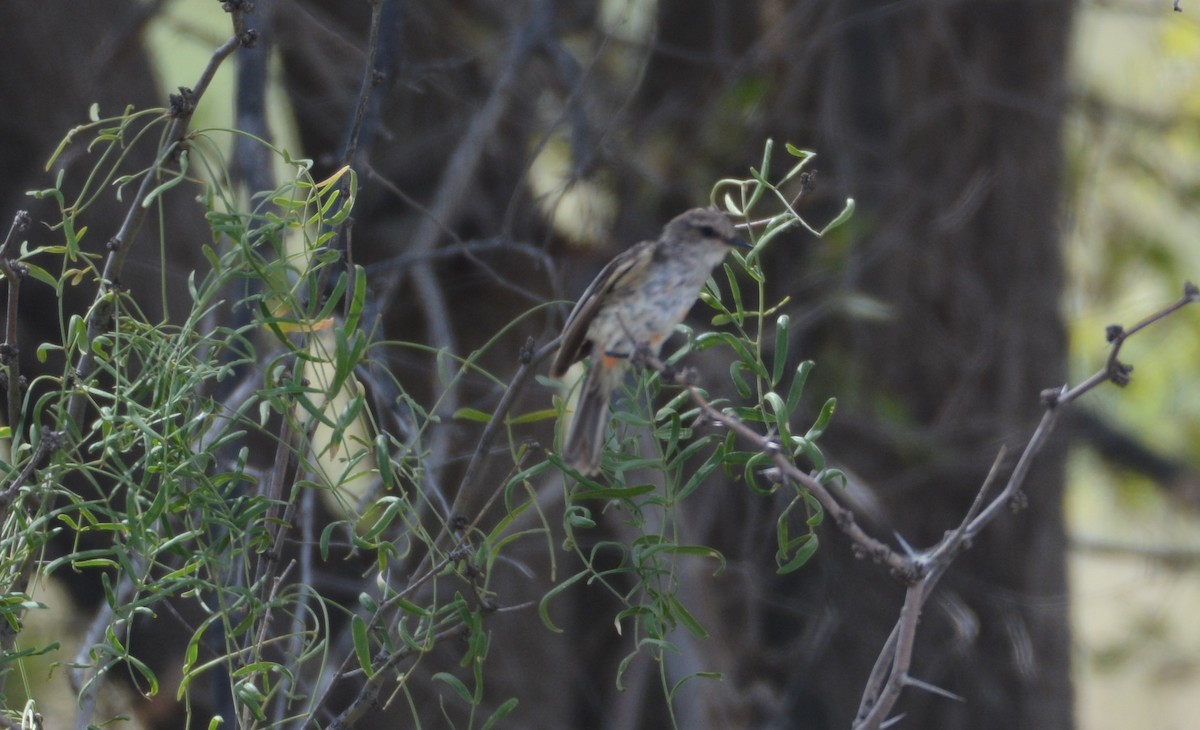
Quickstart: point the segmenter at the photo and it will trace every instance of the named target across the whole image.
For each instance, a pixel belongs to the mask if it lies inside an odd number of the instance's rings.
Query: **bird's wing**
[[[608,293],[618,286],[629,281],[631,273],[635,276],[644,271],[655,241],[642,241],[611,260],[597,275],[580,297],[565,322],[558,351],[549,371],[550,376],[556,378],[561,377],[571,365],[585,356],[586,336],[589,328],[598,311],[607,299]]]

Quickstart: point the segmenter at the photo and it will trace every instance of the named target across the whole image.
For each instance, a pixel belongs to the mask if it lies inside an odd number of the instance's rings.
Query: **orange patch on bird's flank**
[[[600,362],[601,367],[606,370],[610,370],[618,366],[619,363],[622,358],[607,354],[603,354],[601,357]]]

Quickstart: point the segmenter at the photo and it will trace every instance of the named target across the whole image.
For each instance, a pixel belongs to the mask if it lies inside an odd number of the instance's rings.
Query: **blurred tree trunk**
[[[1010,466],[1040,412],[1039,391],[1065,382],[1066,338],[1058,311],[1062,275],[1059,242],[1063,155],[1060,138],[1071,3],[1044,2],[832,4],[806,37],[824,41],[819,73],[811,69],[814,52],[801,41],[793,46],[797,81],[778,113],[804,119],[839,194],[856,196],[860,211],[853,236],[854,253],[841,284],[887,306],[887,320],[837,316],[815,341],[819,372],[832,373],[841,406],[827,444],[874,489],[887,514],[880,537],[893,529],[918,549],[933,544],[962,518],[1002,444],[1010,448]],[[923,616],[913,675],[963,697],[961,703],[909,688],[897,709],[907,726],[927,728],[1068,728],[1072,718],[1064,525],[1062,511],[1063,449],[1059,443],[1043,453],[1025,488],[1028,507],[998,520],[954,566]],[[792,727],[846,727],[874,655],[893,624],[898,593],[882,589],[874,566],[862,566],[833,534],[822,560],[826,606],[837,624],[821,657],[807,660],[821,672],[794,681],[828,723],[793,717]]]

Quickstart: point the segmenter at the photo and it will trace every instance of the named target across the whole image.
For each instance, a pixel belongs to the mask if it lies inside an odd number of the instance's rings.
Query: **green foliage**
[[[358,180],[348,167],[321,181],[311,178],[311,163],[269,147],[287,178],[274,191],[240,191],[231,186],[222,151],[237,132],[201,129],[177,144],[160,133],[170,118],[159,109],[102,117],[95,108],[90,122],[71,131],[55,155],[83,146],[94,165],[82,182],[70,187],[62,174],[34,196],[58,206],[57,243],[21,246],[14,260],[60,302],[57,338],[31,344],[49,370],[34,377],[8,431],[11,459],[3,465],[8,509],[0,531],[0,609],[9,636],[20,633],[32,576],[91,574],[99,578],[105,600],[90,645],[66,663],[85,707],[115,671],[124,671],[144,696],[160,694],[163,681],[136,649],[146,626],[167,620],[185,630],[177,695],[196,724],[217,722],[194,711],[193,697],[222,682],[244,727],[280,727],[334,708],[343,713],[328,727],[345,727],[385,697],[402,697],[416,725],[435,717],[415,677],[436,688],[442,721],[457,727],[493,727],[518,707],[515,698],[493,701],[484,690],[491,638],[487,616],[501,605],[507,586],[493,584],[496,566],[519,541],[543,541],[552,573],[558,575],[556,532],[537,499],[547,480],[566,476],[561,536],[582,567],[556,582],[537,609],[549,629],[552,599],[581,583],[602,586],[622,605],[614,619],[632,643],[620,671],[641,652],[662,660],[677,628],[700,640],[709,634],[679,593],[682,562],[702,560],[718,576],[727,562],[717,550],[681,539],[679,510],[715,472],[743,479],[753,497],[778,500],[776,561],[780,573],[796,570],[815,552],[821,509],[799,486],[765,479],[772,455],[723,431],[696,428],[701,409],[686,390],[674,392],[656,372],[644,371],[624,394],[600,481],[565,474],[557,455],[529,446],[525,436],[559,414],[554,408],[510,414],[507,406],[458,408],[452,418],[507,437],[512,468],[483,507],[502,506],[485,521],[482,512],[451,521],[454,509],[425,479],[435,465],[429,441],[444,395],[470,375],[503,389],[520,387],[483,368],[484,355],[545,309],[535,307],[462,359],[417,342],[387,343],[373,337],[364,271],[343,265],[333,244],[354,203]],[[785,227],[803,224],[779,186],[797,179],[812,154],[788,148],[797,161],[778,184],[768,182],[769,144],[762,170],[745,181],[722,181],[727,208],[748,220],[756,205],[771,200],[783,203],[743,257],[739,252],[701,296],[715,330],[687,336],[666,362],[681,367],[691,354],[714,349],[727,361],[736,399],[713,404],[766,435],[789,457],[805,460],[824,479],[834,479],[815,443],[834,412],[830,399],[806,429],[795,426],[810,363],[792,364],[785,302],[767,303],[759,253]],[[186,276],[186,296],[173,298],[164,272],[162,316],[146,314],[136,288],[115,285],[124,251],[97,253],[87,238],[89,211],[110,190],[130,209],[158,209],[182,194],[201,204],[211,234],[202,251],[206,267]],[[383,347],[400,347],[429,356],[447,390],[422,403],[380,366]],[[357,557],[362,589],[352,602],[319,587],[314,571]],[[620,513],[630,539],[592,539],[601,521]],[[151,144],[163,165],[129,171],[130,151]],[[55,647],[11,647],[0,659],[6,669]],[[94,296],[86,311],[69,311],[62,302],[68,289]],[[325,704],[344,685],[355,698],[343,709]],[[160,269],[167,272],[171,231],[163,226]],[[668,700],[681,685],[661,675]]]
[[[110,672],[123,664],[143,695],[159,693],[159,677],[130,649],[145,622],[171,620],[171,603],[198,605],[206,617],[191,629],[177,695],[212,694],[208,682],[217,666],[228,668],[232,695],[248,727],[279,725],[270,708],[283,707],[285,717],[311,714],[319,698],[303,684],[331,660],[331,617],[341,613],[351,618],[354,654],[369,677],[381,651],[429,651],[440,629],[464,624],[473,638],[470,656],[483,658],[481,623],[461,599],[418,605],[397,600],[394,591],[364,598],[360,606],[340,605],[311,586],[311,575],[281,548],[290,530],[314,530],[314,495],[344,509],[320,534],[320,555],[328,561],[358,551],[372,554],[379,574],[404,555],[395,535],[402,529],[413,543],[432,548],[433,537],[414,515],[429,508],[415,489],[426,421],[402,439],[380,428],[356,375],[370,363],[378,346],[362,327],[366,290],[362,268],[340,269],[338,254],[327,246],[353,205],[357,177],[347,168],[324,182],[311,179],[311,163],[272,149],[292,176],[277,189],[253,194],[244,206],[218,153],[230,134],[212,129],[191,134],[172,168],[122,173],[131,149],[151,142],[167,119],[162,110],[126,111],[73,129],[58,150],[85,146],[95,166],[70,197],[62,175],[34,197],[55,201],[62,244],[22,247],[15,260],[58,298],[68,287],[97,293],[89,312],[60,311],[60,340],[37,343],[39,359],[60,369],[34,378],[11,434],[12,464],[5,464],[8,489],[19,489],[0,529],[4,613],[11,631],[20,631],[30,570],[51,538],[75,547],[40,565],[39,575],[94,572],[102,579],[106,606],[99,641],[78,658],[75,672],[82,697],[94,694]],[[146,174],[156,178],[145,197],[131,204],[151,207],[187,188],[202,205],[213,236],[203,252],[210,268],[187,276],[188,311],[153,322],[139,306],[132,289],[112,286],[104,278],[110,258],[89,252],[84,239],[88,211],[108,188],[124,201]],[[20,472],[37,466],[39,439],[61,433],[64,442],[28,483],[17,483]],[[417,624],[394,639],[379,629],[387,602]],[[396,407],[423,412],[395,381]],[[88,331],[102,307],[110,324],[101,331]],[[11,666],[37,650],[5,653],[2,661]],[[274,464],[251,454],[277,452]],[[86,378],[77,377],[84,360],[92,364]]]

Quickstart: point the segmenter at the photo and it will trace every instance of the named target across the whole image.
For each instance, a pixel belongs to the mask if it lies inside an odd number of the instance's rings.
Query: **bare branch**
[[[819,480],[799,470],[779,444],[731,415],[712,406],[696,387],[646,351],[638,353],[636,359],[671,381],[682,385],[707,418],[738,434],[771,458],[782,480],[797,483],[813,495],[860,552],[887,566],[893,574],[908,583],[905,599],[894,628],[882,648],[866,684],[853,726],[854,730],[877,730],[885,725],[888,716],[906,685],[932,688],[908,675],[921,612],[937,584],[953,561],[990,522],[1017,496],[1037,455],[1046,444],[1057,419],[1059,408],[1108,380],[1124,386],[1132,369],[1118,360],[1119,351],[1128,338],[1200,298],[1200,291],[1188,282],[1181,298],[1126,330],[1116,325],[1107,329],[1112,348],[1104,369],[1075,387],[1043,392],[1044,414],[1025,445],[1003,489],[992,498],[986,497],[997,479],[1005,451],[1000,452],[961,523],[930,550],[909,555],[901,554],[859,528],[851,511],[841,506]]]

